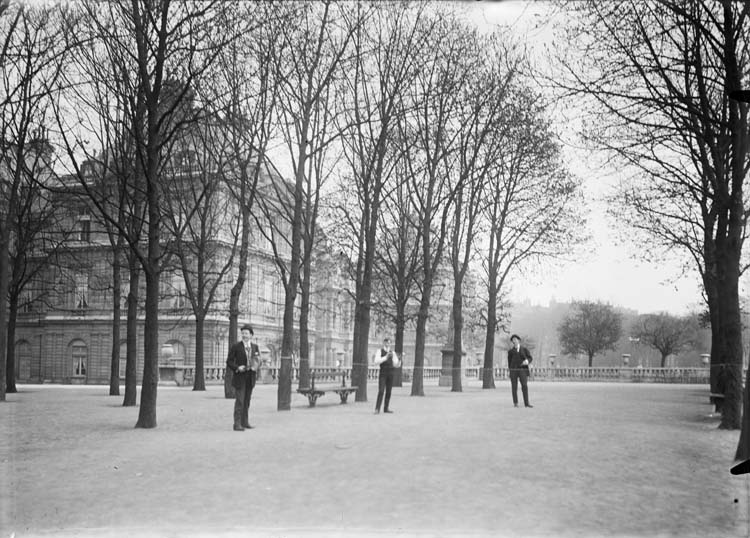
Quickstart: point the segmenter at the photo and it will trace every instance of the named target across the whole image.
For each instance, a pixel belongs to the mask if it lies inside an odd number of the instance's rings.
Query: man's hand
[[[522,365],[528,365],[529,363],[528,359],[524,359],[522,363]]]

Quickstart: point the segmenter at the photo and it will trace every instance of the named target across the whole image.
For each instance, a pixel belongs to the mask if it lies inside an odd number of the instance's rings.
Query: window
[[[73,375],[77,377],[85,377],[87,372],[87,348],[86,344],[80,341],[75,341],[72,346],[72,359],[74,372]]]
[[[76,273],[74,281],[75,281],[75,288],[74,295],[75,307],[78,309],[83,309],[88,308],[88,274]]]
[[[119,372],[119,378],[124,379],[126,375],[127,351],[127,343],[128,342],[124,341],[120,343]]]
[[[90,220],[84,219],[79,220],[78,240],[82,242],[90,242]]]
[[[185,283],[182,277],[177,274],[173,274],[171,283],[174,295],[173,304],[172,303],[173,308],[184,308],[187,306],[186,293],[186,288]]]

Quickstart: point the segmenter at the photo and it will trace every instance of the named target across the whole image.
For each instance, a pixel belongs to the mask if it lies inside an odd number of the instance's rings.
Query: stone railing
[[[594,367],[531,367],[530,374],[530,381],[594,381],[668,383],[705,384],[709,383],[709,368],[682,368],[678,367],[666,368]],[[174,374],[162,377],[162,381],[174,381],[179,385],[192,385],[194,377],[194,367],[190,366],[173,367]],[[351,368],[321,367],[313,367],[317,381],[341,381],[340,372],[344,371],[350,377]],[[225,367],[208,367],[204,369],[205,380],[207,384],[222,384],[224,379]],[[482,379],[484,369],[480,367],[466,367],[461,369],[463,377],[470,380],[474,379],[478,381]],[[444,370],[439,367],[422,367],[423,380],[438,380]],[[275,383],[278,378],[278,367],[263,367],[261,373],[262,381]],[[508,367],[494,367],[492,372],[495,380],[509,379]],[[367,379],[371,382],[377,381],[379,374],[379,367],[368,367]],[[403,381],[411,382],[415,368],[406,366],[402,368]],[[292,368],[292,382],[299,381],[299,368]]]

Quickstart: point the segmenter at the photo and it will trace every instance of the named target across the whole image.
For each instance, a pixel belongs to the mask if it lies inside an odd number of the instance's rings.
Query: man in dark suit
[[[248,419],[248,412],[252,391],[255,385],[260,363],[258,346],[250,341],[254,333],[251,325],[247,324],[241,328],[241,336],[242,340],[233,345],[230,349],[227,361],[227,367],[233,371],[232,384],[235,390],[234,421],[234,431],[243,431],[252,428]]]
[[[508,353],[508,362],[509,374],[511,382],[513,403],[515,407],[518,407],[518,400],[517,393],[518,381],[520,380],[525,407],[529,408],[533,407],[529,402],[527,382],[529,371],[528,365],[533,361],[532,357],[527,348],[521,346],[521,338],[514,333],[511,337],[512,346]]]

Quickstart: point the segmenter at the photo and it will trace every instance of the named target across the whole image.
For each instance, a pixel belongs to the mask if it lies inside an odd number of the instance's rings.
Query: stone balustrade
[[[531,367],[530,381],[589,381],[706,384],[709,382],[709,368],[683,368],[679,367],[663,368],[615,367]],[[333,381],[341,379],[339,372],[346,371],[351,376],[351,369],[331,367],[313,367],[317,381]],[[225,370],[224,366],[204,368],[205,383],[210,384],[223,384]],[[194,366],[180,366],[173,378],[178,385],[192,384],[194,377]],[[462,378],[481,381],[483,372],[482,367],[464,367],[462,371]],[[423,380],[438,381],[443,369],[440,367],[422,367]],[[278,378],[278,367],[263,367],[261,382],[275,383]],[[493,372],[495,380],[509,379],[508,367],[494,367]],[[368,367],[367,381],[377,381],[380,367]],[[404,382],[410,382],[413,377],[414,368],[405,366],[402,370]],[[293,382],[299,381],[299,368],[292,368]]]

